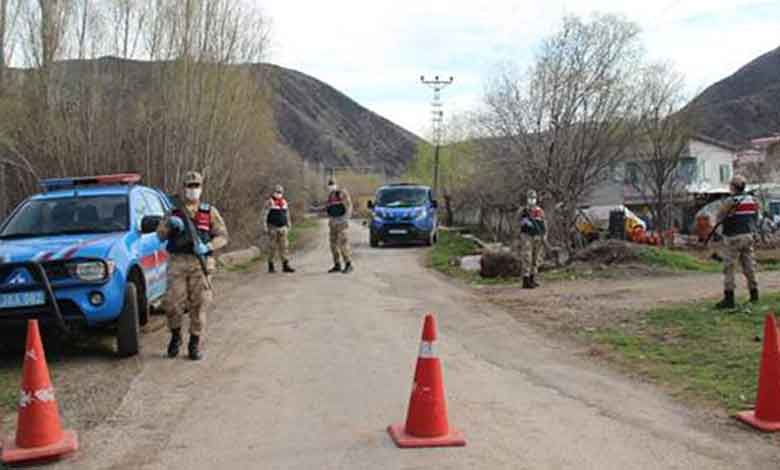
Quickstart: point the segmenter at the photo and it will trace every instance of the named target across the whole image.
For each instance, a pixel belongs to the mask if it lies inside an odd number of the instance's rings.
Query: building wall
[[[734,165],[735,153],[730,150],[721,147],[693,139],[690,143],[690,149],[689,157],[696,159],[697,167],[692,183],[688,189],[694,191],[727,186],[729,181],[734,173]],[[605,178],[603,183],[594,188],[582,205],[591,206],[597,206],[641,203],[641,195],[632,184],[625,184],[625,164],[618,164]],[[723,174],[721,174],[721,166],[724,166]]]
[[[692,157],[697,159],[698,169],[694,183],[695,186],[707,186],[712,187],[727,186],[733,174],[733,166],[735,153],[727,149],[699,141],[693,140],[690,144],[690,153]],[[721,175],[721,167],[728,168]]]

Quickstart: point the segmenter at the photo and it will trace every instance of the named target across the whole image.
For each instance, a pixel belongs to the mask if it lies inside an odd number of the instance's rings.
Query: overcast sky
[[[447,114],[472,108],[480,102],[484,82],[498,63],[510,60],[527,67],[541,38],[559,26],[564,13],[586,15],[594,11],[622,13],[642,26],[644,43],[653,58],[671,61],[686,77],[691,92],[699,90],[725,77],[759,55],[780,46],[780,0],[486,0],[395,0],[383,2],[368,0],[334,0],[323,2],[304,0],[248,0],[255,2],[272,20],[273,48],[268,58],[270,62],[298,70],[328,83],[370,109],[420,135],[429,134],[429,104],[431,92],[419,84],[419,75],[455,76],[456,83],[444,92]]]

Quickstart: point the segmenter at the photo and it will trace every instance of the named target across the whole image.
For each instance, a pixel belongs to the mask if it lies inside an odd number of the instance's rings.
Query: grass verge
[[[10,368],[2,367],[0,370],[0,411],[10,412],[15,409],[19,386],[19,377],[20,371],[15,368]]]
[[[710,261],[705,261],[684,252],[671,250],[662,248],[649,247],[644,249],[638,254],[641,262],[648,265],[673,271],[700,272],[719,272],[722,268],[720,264]]]
[[[713,308],[713,302],[690,304],[654,310],[637,317],[636,321],[587,333],[591,340],[606,347],[611,352],[610,357],[629,370],[647,377],[669,389],[673,395],[686,401],[716,405],[726,409],[730,413],[751,408],[756,395],[757,379],[762,343],[754,339],[763,334],[764,314],[774,312],[780,301],[780,295],[764,296],[760,303],[755,305],[747,304],[734,311],[718,311]]]
[[[289,235],[290,244],[291,250],[297,250],[301,249],[307,233],[314,231],[318,228],[320,219],[316,218],[305,218],[304,220],[293,225]]]
[[[475,242],[466,239],[456,233],[441,230],[439,233],[438,243],[436,243],[431,251],[431,264],[434,269],[445,274],[456,277],[461,277],[469,273],[461,269],[459,263],[460,258],[477,253],[478,246]]]
[[[479,247],[474,241],[463,238],[460,234],[441,230],[439,233],[439,239],[431,251],[431,266],[436,270],[446,275],[477,285],[496,285],[511,284],[519,282],[514,278],[497,278],[495,279],[483,278],[476,272],[466,271],[460,267],[460,258],[467,256],[478,254]]]

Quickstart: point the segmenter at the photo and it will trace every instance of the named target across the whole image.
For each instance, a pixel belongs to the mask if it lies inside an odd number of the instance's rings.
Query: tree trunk
[[[452,208],[452,199],[450,195],[446,194],[443,196],[445,204],[445,213],[446,211],[445,224],[448,226],[454,226],[454,212]]]

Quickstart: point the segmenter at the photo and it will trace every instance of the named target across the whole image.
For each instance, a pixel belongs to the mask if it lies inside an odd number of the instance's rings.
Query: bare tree
[[[498,159],[520,179],[515,181],[516,193],[532,185],[541,192],[548,209],[559,207],[560,224],[552,224],[560,238],[569,236],[569,225],[578,204],[593,186],[602,182],[610,167],[620,161],[631,143],[637,123],[636,107],[637,101],[636,88],[631,85],[643,57],[637,25],[620,17],[609,15],[596,15],[589,22],[575,17],[567,17],[559,31],[544,41],[534,64],[525,76],[508,67],[490,84],[485,102],[487,109],[482,121],[483,132],[499,146],[503,153],[490,157]],[[548,217],[553,218],[554,210],[548,210]]]
[[[695,132],[694,115],[692,111],[682,109],[686,102],[684,95],[684,82],[682,76],[665,64],[655,64],[645,69],[642,77],[638,82],[640,100],[637,107],[641,110],[640,123],[634,145],[629,150],[627,175],[631,184],[651,210],[656,229],[662,232],[671,226],[670,210],[674,201],[684,196],[685,188],[693,174],[686,174],[686,170],[694,171],[693,167],[687,168],[683,166],[683,159],[689,155],[689,144]]]

